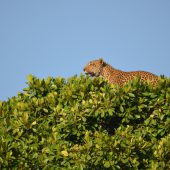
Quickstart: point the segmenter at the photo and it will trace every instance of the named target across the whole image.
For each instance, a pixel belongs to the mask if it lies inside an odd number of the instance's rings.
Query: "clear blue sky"
[[[67,78],[76,74],[78,75],[83,72],[83,67],[88,61],[102,57],[110,64],[114,67],[120,69],[127,71],[136,70],[144,70],[152,72],[158,75],[164,74],[166,76],[170,77],[170,0],[143,0],[139,1],[135,0],[48,0],[0,0],[0,79],[0,100],[5,100],[12,96],[16,96],[19,91],[26,87],[26,78],[28,74],[32,74],[40,78],[45,78],[49,76],[55,77],[60,76]]]

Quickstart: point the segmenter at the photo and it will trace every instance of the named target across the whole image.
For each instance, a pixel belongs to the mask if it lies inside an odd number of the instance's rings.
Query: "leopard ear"
[[[103,58],[99,58],[100,63],[103,64],[104,62]]]
[[[105,65],[106,64],[104,60],[102,59],[104,58],[99,58],[99,62],[103,65]]]

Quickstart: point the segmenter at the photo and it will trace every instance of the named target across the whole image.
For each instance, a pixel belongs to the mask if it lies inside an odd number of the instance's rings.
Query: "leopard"
[[[98,58],[100,59],[90,61],[84,68],[83,71],[84,69],[85,74],[87,74],[93,77],[102,77],[110,84],[114,84],[122,87],[123,86],[137,77],[140,77],[140,81],[144,82],[148,82],[152,84],[154,86],[158,84],[159,78],[158,76],[152,73],[145,71],[124,71],[114,68],[103,60],[103,58]]]

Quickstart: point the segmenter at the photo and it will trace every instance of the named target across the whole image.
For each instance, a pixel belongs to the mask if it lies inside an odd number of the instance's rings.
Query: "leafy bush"
[[[170,79],[165,78],[161,78],[158,87],[153,87],[148,84],[143,84],[137,79],[133,81],[121,88],[111,85],[99,78],[91,78],[81,75],[72,77],[67,80],[59,77],[54,79],[50,77],[41,80],[31,75],[30,75],[27,82],[28,86],[24,91],[17,96],[0,103],[0,169],[91,169],[97,170],[104,169],[162,169],[170,169]]]

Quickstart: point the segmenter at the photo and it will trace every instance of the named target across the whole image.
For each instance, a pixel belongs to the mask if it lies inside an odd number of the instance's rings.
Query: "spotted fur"
[[[158,82],[158,76],[149,72],[143,71],[137,71],[125,72],[114,68],[110,66],[110,65],[103,61],[103,59],[97,59],[99,60],[94,60],[89,62],[84,68],[84,71],[85,73],[96,77],[101,76],[107,80],[110,84],[116,84],[120,86],[123,86],[124,84],[138,76],[139,76],[141,81],[147,82],[148,81],[152,83],[150,84],[156,85]]]

